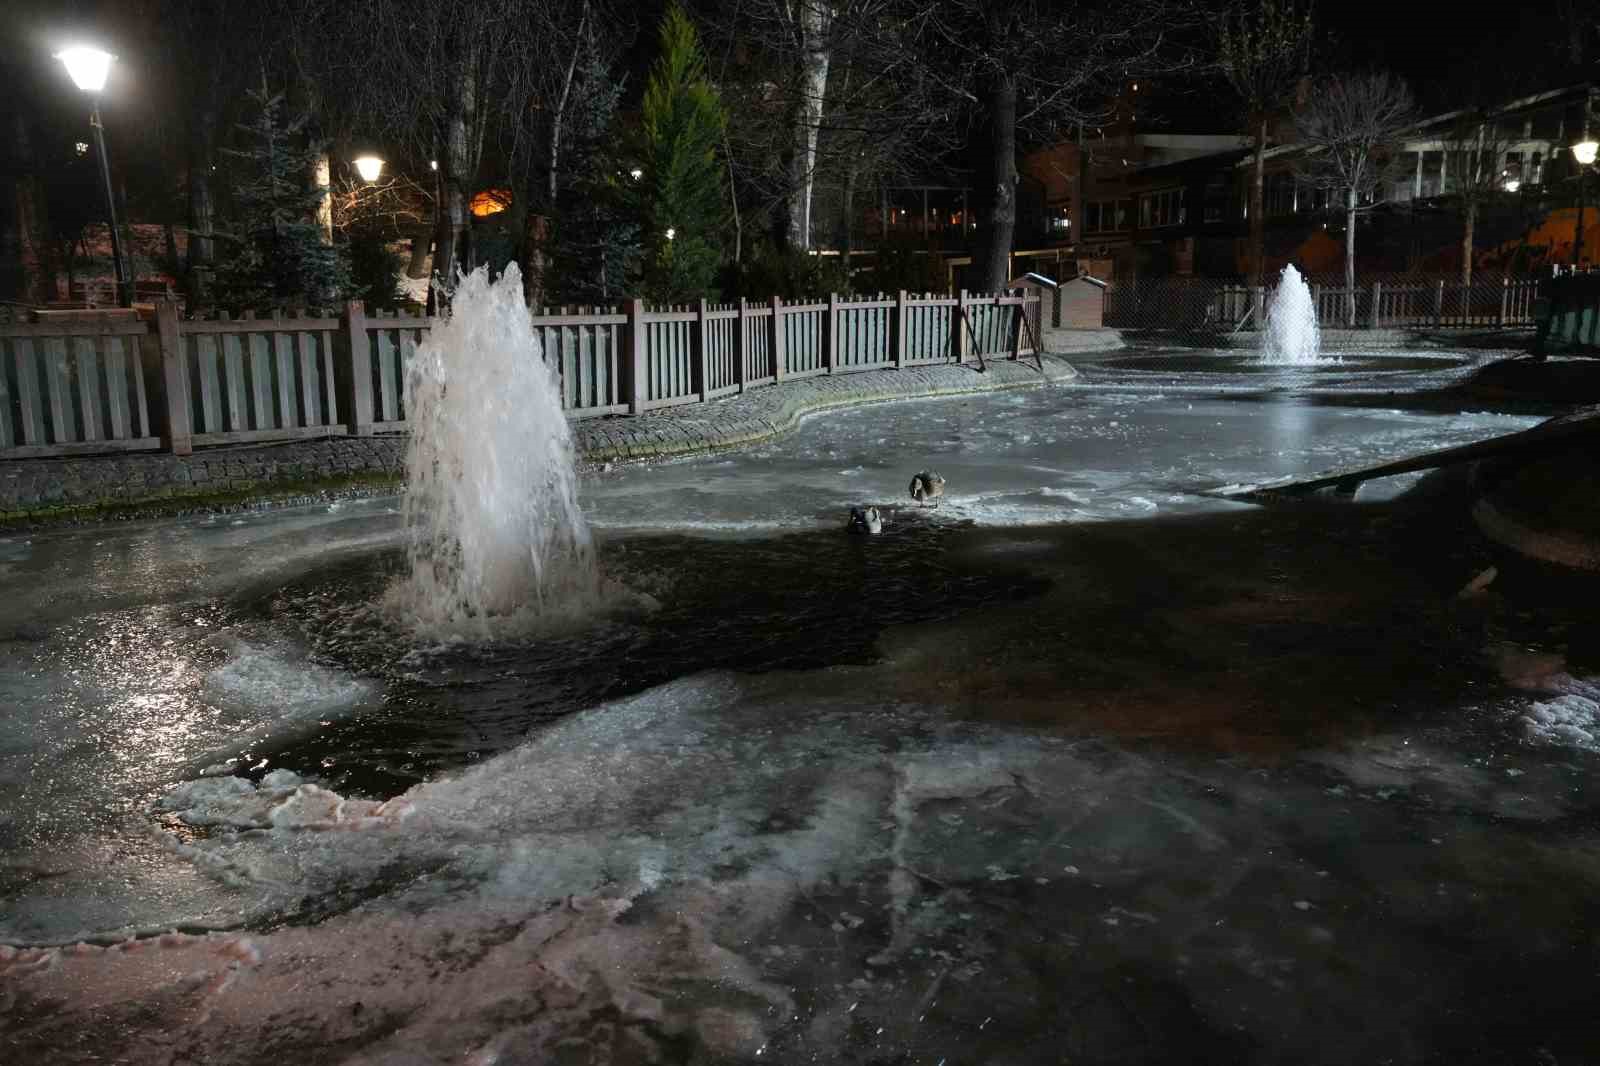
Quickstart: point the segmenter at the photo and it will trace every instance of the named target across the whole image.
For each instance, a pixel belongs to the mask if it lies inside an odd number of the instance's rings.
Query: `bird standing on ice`
[[[944,491],[945,481],[940,475],[935,472],[925,470],[918,473],[911,479],[909,492],[913,499],[922,504],[926,504],[942,496]]]

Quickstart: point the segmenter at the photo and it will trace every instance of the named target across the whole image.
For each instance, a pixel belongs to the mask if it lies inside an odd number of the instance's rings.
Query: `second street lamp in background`
[[[99,49],[85,46],[74,46],[57,53],[55,57],[63,63],[75,85],[81,90],[90,94],[93,102],[90,120],[105,193],[119,307],[128,307],[132,305],[133,287],[121,240],[98,101],[107,81],[111,64],[115,57]]]
[[[1576,269],[1582,262],[1583,229],[1584,225],[1586,176],[1587,170],[1595,161],[1600,144],[1593,140],[1588,138],[1571,146],[1572,153],[1579,166],[1578,175],[1578,212],[1575,238],[1572,256],[1572,264]]]

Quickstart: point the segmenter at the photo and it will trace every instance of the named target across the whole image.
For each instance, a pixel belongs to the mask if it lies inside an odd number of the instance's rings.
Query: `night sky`
[[[1563,0],[1518,0],[1512,3],[1480,6],[1455,0],[1345,0],[1319,6],[1318,20],[1331,39],[1323,61],[1333,67],[1383,67],[1407,77],[1425,107],[1450,106],[1450,99],[1480,86],[1491,94],[1501,84],[1513,95],[1576,79],[1564,63],[1565,29],[1559,15]]]

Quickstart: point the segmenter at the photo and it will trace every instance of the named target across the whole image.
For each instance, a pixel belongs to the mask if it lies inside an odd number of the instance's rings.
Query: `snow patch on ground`
[[[1600,683],[1577,679],[1565,674],[1558,674],[1548,678],[1547,683],[1554,692],[1554,698],[1533,703],[1520,717],[1525,733],[1530,740],[1541,743],[1564,744],[1600,752]]]
[[[257,785],[242,777],[206,777],[183,783],[156,804],[157,810],[172,814],[190,826],[247,829],[365,828],[381,824],[394,825],[410,814],[410,804],[402,798],[384,803],[346,798],[283,769],[266,775]]]

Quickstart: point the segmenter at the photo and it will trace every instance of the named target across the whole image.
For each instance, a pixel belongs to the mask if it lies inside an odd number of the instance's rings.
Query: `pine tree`
[[[668,10],[661,27],[662,53],[651,72],[642,107],[643,131],[639,165],[642,172],[636,191],[643,230],[645,296],[661,303],[701,298],[711,292],[721,257],[720,231],[724,190],[717,155],[726,115],[717,92],[708,80],[697,32],[683,9],[675,4]]]
[[[330,306],[349,286],[349,269],[344,251],[326,243],[315,215],[325,193],[308,180],[323,145],[302,138],[306,116],[286,122],[279,118],[284,95],[270,93],[263,79],[263,85],[248,94],[257,111],[252,122],[239,124],[246,147],[223,150],[243,177],[232,188],[232,206],[223,229],[216,232],[218,262],[213,291],[214,303],[233,310],[274,308],[289,305]]]
[[[550,303],[611,303],[636,290],[641,256],[640,225],[627,204],[632,179],[627,172],[630,166],[616,148],[614,122],[624,85],[612,77],[608,61],[588,42],[581,62],[568,129],[567,157],[550,222],[548,287]]]

